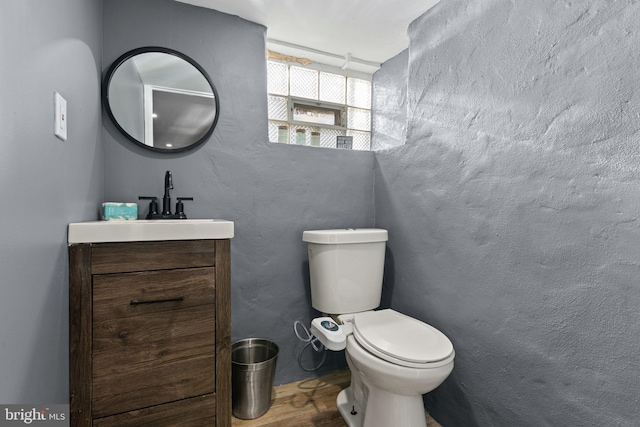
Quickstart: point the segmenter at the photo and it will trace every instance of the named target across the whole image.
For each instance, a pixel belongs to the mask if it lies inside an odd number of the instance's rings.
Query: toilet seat
[[[381,358],[397,365],[416,368],[432,368],[448,363],[454,355],[452,343],[444,334],[435,328],[425,323],[390,309],[358,313],[353,316],[353,334],[359,344],[368,351]]]

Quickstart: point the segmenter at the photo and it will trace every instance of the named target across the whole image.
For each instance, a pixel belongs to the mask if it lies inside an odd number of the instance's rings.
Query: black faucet
[[[170,192],[173,188],[172,175],[170,171],[166,171],[165,175],[164,184],[163,208],[162,213],[163,216],[167,215],[171,215],[171,201]]]
[[[187,219],[184,209],[183,202],[185,200],[193,200],[193,197],[177,197],[176,210],[174,214],[171,213],[171,203],[170,190],[174,189],[173,184],[172,175],[170,171],[166,171],[165,176],[164,185],[163,208],[161,213],[158,213],[158,208],[157,197],[153,196],[140,196],[139,200],[150,200],[149,209],[146,219]]]

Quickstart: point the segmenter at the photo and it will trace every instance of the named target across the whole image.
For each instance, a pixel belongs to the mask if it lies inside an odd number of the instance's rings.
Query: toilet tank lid
[[[303,241],[310,243],[323,244],[336,244],[359,243],[387,242],[388,238],[388,233],[386,229],[366,228],[351,228],[349,229],[310,230],[303,232]]]

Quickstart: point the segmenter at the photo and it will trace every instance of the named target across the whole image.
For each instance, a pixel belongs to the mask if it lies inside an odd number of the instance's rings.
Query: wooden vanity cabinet
[[[230,240],[206,240],[73,244],[69,246],[70,276],[70,398],[71,426],[118,427],[212,426],[227,427],[231,425],[230,257]]]

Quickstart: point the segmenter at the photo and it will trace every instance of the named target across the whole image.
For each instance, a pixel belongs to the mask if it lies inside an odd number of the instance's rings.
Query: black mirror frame
[[[154,46],[148,46],[134,49],[125,53],[116,59],[107,70],[104,77],[102,87],[102,97],[103,105],[112,122],[116,127],[125,137],[139,146],[152,151],[162,153],[174,153],[186,151],[197,147],[209,139],[213,132],[217,124],[220,113],[220,106],[218,92],[209,75],[199,64],[189,57],[182,53],[172,49]],[[153,52],[164,53],[176,56],[184,60],[193,66],[200,72],[210,85],[214,96],[216,112],[213,122],[207,132],[199,139],[190,145],[183,147],[169,149],[153,147],[147,145],[132,136],[125,130],[120,125],[113,114],[109,102],[108,88],[114,73],[125,61],[139,54]]]

